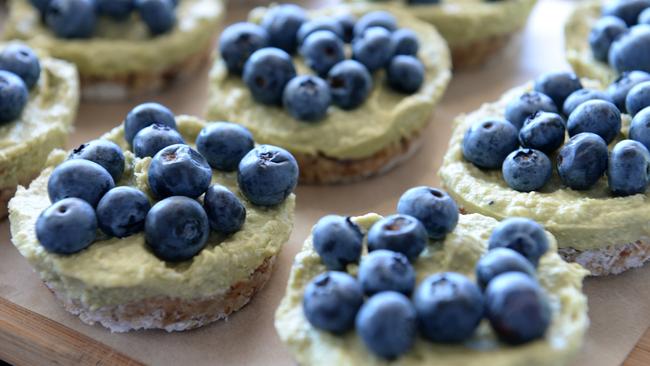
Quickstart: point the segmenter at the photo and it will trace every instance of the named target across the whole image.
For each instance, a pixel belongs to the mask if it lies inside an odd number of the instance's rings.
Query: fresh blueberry
[[[0,124],[12,121],[16,119],[20,116],[28,101],[29,96],[27,86],[20,77],[13,73],[5,70],[0,70]]]
[[[343,39],[345,43],[350,43],[354,37],[354,27],[356,23],[357,19],[353,15],[349,14],[345,14],[334,17],[339,23],[343,32]]]
[[[114,188],[107,192],[99,202],[96,211],[99,228],[108,235],[115,237],[123,238],[140,232],[144,229],[145,219],[151,207],[147,196],[141,191],[135,188],[124,186]]]
[[[137,133],[133,141],[133,151],[136,156],[140,158],[147,157],[151,157],[155,156],[157,152],[168,146],[178,144],[184,144],[185,142],[183,138],[178,131],[168,126],[156,123],[144,128]]]
[[[371,27],[355,38],[352,43],[352,57],[366,66],[371,73],[385,66],[392,56],[392,51],[390,45],[390,41],[391,33],[383,27]]]
[[[558,108],[558,109],[562,107],[567,97],[572,93],[583,88],[579,78],[572,72],[549,72],[538,77],[535,81],[534,90],[550,97],[554,102]]]
[[[44,14],[46,12],[51,0],[30,0],[30,3],[42,14]]]
[[[519,145],[518,138],[518,131],[517,127],[508,121],[497,119],[487,119],[482,121],[475,123],[465,133],[462,145],[463,154],[464,158],[480,168],[491,169],[500,169],[504,160],[512,151],[517,149]]]
[[[539,150],[524,148],[512,152],[504,161],[502,168],[503,177],[510,188],[522,192],[528,192],[540,190],[551,178],[552,170],[552,165],[550,160],[547,155]]]
[[[609,64],[619,73],[636,70],[650,72],[650,25],[644,24],[632,27],[628,32],[621,35],[618,39],[613,42],[608,55]]]
[[[628,114],[634,116],[641,110],[649,106],[650,106],[650,81],[638,84],[630,90],[626,98],[626,109]]]
[[[240,230],[244,223],[246,218],[246,209],[240,200],[229,190],[223,186],[215,184],[208,189],[204,197],[204,208],[208,216],[211,229],[216,232],[227,235],[234,233]]]
[[[291,58],[285,51],[277,48],[262,48],[251,55],[244,66],[243,79],[255,100],[261,103],[269,105],[279,105],[282,100],[282,94],[287,83],[296,76],[296,71]]]
[[[96,21],[95,8],[95,0],[51,0],[49,5],[45,14],[45,22],[59,38],[87,38],[91,37],[94,31]]]
[[[628,196],[645,192],[650,182],[650,154],[647,149],[642,143],[632,140],[623,140],[615,145],[609,158],[609,163],[607,172],[610,190],[617,196]]]
[[[606,142],[599,136],[593,133],[579,133],[572,137],[560,150],[557,160],[557,167],[558,173],[563,183],[569,187],[576,190],[585,190],[591,188],[603,175],[607,169],[608,161],[608,151]]]
[[[209,221],[206,213],[200,204],[191,198],[179,196],[173,196],[161,200],[152,207],[146,217],[145,224],[145,235],[146,243],[158,258],[170,262],[179,262],[191,259],[205,247],[209,234]]]
[[[473,335],[483,317],[484,300],[479,287],[462,274],[451,272],[444,272],[429,276],[417,287],[413,299],[417,314],[421,333],[428,339],[434,342],[445,343],[453,343],[465,341]]]
[[[333,66],[345,59],[344,45],[341,39],[336,35],[330,31],[322,30],[314,32],[307,36],[299,51],[302,55],[307,66],[313,70],[320,76],[326,75]]]
[[[176,144],[165,147],[156,154],[151,161],[148,172],[148,183],[155,197],[160,198],[164,198],[172,196],[184,196],[192,198],[197,198],[207,190],[210,184],[212,177],[212,171],[208,163],[202,155],[187,145],[183,144]]]
[[[413,216],[423,224],[427,231],[430,238],[436,240],[444,238],[447,234],[452,232],[458,223],[459,217],[459,209],[455,201],[445,192],[431,187],[422,186],[409,189],[403,194],[399,200],[396,211],[400,214]]]
[[[509,272],[520,272],[528,275],[534,279],[536,271],[532,263],[518,252],[508,248],[496,248],[489,251],[477,262],[476,269],[476,276],[478,284],[481,288],[485,289],[494,278],[501,274]]]
[[[260,49],[267,47],[269,43],[268,35],[265,29],[258,25],[251,23],[241,22],[232,25],[226,28],[221,35],[219,41],[219,50],[221,55],[225,62],[229,72],[237,75],[241,75],[245,64],[251,54]]]
[[[370,253],[362,259],[359,267],[358,278],[364,292],[368,296],[372,296],[380,292],[387,291],[395,291],[410,296],[415,286],[415,272],[407,257],[401,253],[380,249]]]
[[[563,145],[566,133],[566,128],[564,119],[556,113],[544,112],[539,111],[532,115],[527,119],[519,133],[519,140],[522,146],[538,150],[548,154],[553,152]]]
[[[633,140],[641,142],[646,148],[650,149],[650,108],[645,108],[638,113],[633,119],[630,126],[629,133],[629,138]]]
[[[331,103],[331,94],[329,86],[326,81],[316,76],[308,75],[301,75],[294,78],[288,83],[283,93],[283,104],[288,113],[294,118],[303,121],[312,122],[321,120],[326,117],[328,109]]]
[[[260,145],[255,148],[245,155],[239,164],[238,171],[238,183],[241,191],[251,203],[261,206],[273,206],[282,203],[293,191],[297,184],[299,173],[298,165],[296,160],[291,153],[279,147],[268,145]]]
[[[590,32],[588,40],[594,57],[597,60],[603,62],[608,62],[608,57],[609,51],[613,42],[626,32],[628,28],[623,20],[617,17],[611,16],[605,16],[596,21]]]
[[[370,229],[368,233],[367,243],[369,252],[381,249],[385,249],[404,254],[410,261],[416,260],[420,254],[426,247],[428,243],[428,235],[426,229],[420,221],[412,216],[400,214],[396,214],[382,219],[374,224]]]
[[[425,70],[424,66],[420,60],[412,56],[402,55],[394,56],[387,67],[387,77],[388,83],[394,90],[408,94],[412,94],[418,91],[424,82]]]
[[[392,33],[391,38],[391,48],[395,55],[405,55],[416,56],[418,52],[420,47],[418,38],[417,34],[413,31],[409,29],[403,28],[404,29],[399,29]]]
[[[639,15],[638,20],[638,24],[650,24],[650,8],[646,8],[646,9],[642,11]]]
[[[110,141],[102,139],[98,139],[82,144],[71,152],[68,159],[83,159],[92,161],[100,165],[109,172],[114,182],[118,182],[122,177],[125,167],[125,158],[121,149],[118,145]]]
[[[157,103],[143,103],[133,108],[127,115],[124,122],[125,135],[125,139],[129,144],[133,144],[133,139],[140,130],[155,123],[165,125],[170,127],[176,130],[176,123],[174,115],[167,107]]]
[[[364,32],[370,28],[375,27],[381,27],[385,29],[390,32],[394,32],[397,28],[397,22],[395,17],[390,13],[386,11],[373,11],[366,14],[359,19],[356,23],[353,30],[355,37],[360,37]]]
[[[24,82],[28,89],[32,89],[37,82],[39,78],[41,71],[40,63],[38,57],[32,49],[24,44],[11,43],[0,52],[0,70],[4,70],[9,71],[19,76]]]
[[[305,11],[299,6],[292,4],[283,4],[271,8],[264,16],[261,24],[266,30],[269,36],[269,42],[271,46],[279,48],[292,55],[295,51],[297,46],[297,33],[303,23],[307,22],[307,17]]]
[[[97,13],[101,15],[105,15],[117,20],[124,20],[128,18],[131,14],[135,7],[135,0],[95,0],[96,4]]]
[[[620,111],[624,113],[626,112],[625,103],[627,95],[634,86],[642,82],[650,81],[650,73],[642,71],[623,72],[618,79],[608,86],[607,92],[614,104],[618,107]]]
[[[512,123],[518,130],[522,127],[526,119],[531,115],[539,111],[558,113],[558,109],[552,99],[546,95],[536,91],[531,91],[522,94],[518,97],[513,99],[507,104],[505,112],[505,119]]]
[[[344,270],[349,263],[358,263],[362,252],[363,234],[358,226],[347,217],[335,215],[329,215],[320,219],[314,227],[312,231],[312,239],[314,248],[327,268],[331,270]]]
[[[303,300],[303,307],[304,315],[313,327],[337,334],[341,334],[353,329],[356,316],[363,303],[363,295],[361,287],[357,281],[351,276],[343,272],[330,271],[319,275],[310,282],[305,289]]]
[[[135,0],[136,8],[141,18],[147,26],[151,34],[158,35],[168,32],[173,28],[176,22],[176,17],[174,3],[170,0]]]
[[[355,323],[357,332],[366,346],[375,354],[384,359],[393,360],[406,353],[413,347],[417,334],[417,315],[413,304],[405,295],[395,292],[383,292],[372,297],[362,306],[357,315]]]
[[[217,122],[209,124],[201,130],[196,140],[196,145],[197,149],[206,159],[212,168],[222,171],[235,171],[241,160],[255,145],[253,137],[249,130],[242,126],[233,123],[223,122]]]
[[[372,90],[373,86],[373,80],[371,75],[365,66],[357,61],[353,60],[345,60],[335,65],[329,72],[327,80],[329,85],[333,104],[345,110],[351,110],[363,104]]]
[[[586,89],[581,89],[574,92],[565,100],[563,107],[563,112],[565,116],[569,116],[579,105],[587,101],[592,100],[602,100],[614,103],[610,96],[606,92],[598,90],[584,88]]]
[[[103,195],[115,186],[113,179],[107,170],[97,163],[83,159],[72,159],[64,162],[54,169],[48,181],[48,193],[50,201],[54,203],[63,199],[73,197],[79,198],[84,200],[95,208]]]
[[[623,20],[628,26],[632,26],[636,24],[640,13],[647,8],[650,7],[650,0],[615,0],[604,4],[602,11],[603,16],[614,16]]]
[[[297,38],[298,46],[302,45],[306,38],[312,34],[318,31],[329,31],[333,33],[339,40],[343,41],[344,36],[344,32],[341,23],[337,19],[329,17],[320,17],[306,22],[302,24],[297,33]]]
[[[509,218],[499,223],[494,229],[488,241],[490,251],[496,248],[508,248],[518,252],[530,261],[536,268],[540,259],[549,249],[549,241],[543,227],[533,220],[526,218]]]
[[[591,100],[579,105],[569,117],[567,123],[567,129],[570,136],[574,136],[580,133],[587,132],[595,133],[601,137],[609,144],[620,133],[622,121],[620,112],[616,106],[610,102],[599,100]]]
[[[547,299],[536,280],[521,272],[510,272],[498,276],[491,281],[485,292],[486,316],[489,320],[492,327],[500,339],[510,344],[516,345],[526,343],[535,339],[543,337],[551,321],[551,310]]]
[[[67,255],[76,253],[86,248],[92,244],[96,237],[97,225],[97,219],[94,209],[86,202],[77,198],[66,198],[55,203],[42,212],[39,216],[36,222],[36,234],[37,238],[43,247],[49,252],[59,254]]]

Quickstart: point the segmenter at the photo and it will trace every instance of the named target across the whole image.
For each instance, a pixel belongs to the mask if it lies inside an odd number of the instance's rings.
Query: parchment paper
[[[408,188],[423,184],[436,186],[440,183],[436,173],[447,145],[451,121],[457,114],[475,109],[482,103],[494,100],[509,88],[521,84],[545,71],[568,69],[563,57],[562,25],[573,4],[569,2],[542,0],[536,8],[525,31],[508,48],[483,68],[457,74],[425,135],[425,145],[412,160],[386,175],[357,184],[329,187],[299,187],[295,229],[291,238],[282,251],[273,276],[266,288],[258,294],[248,306],[228,319],[195,331],[171,334],[155,331],[138,332],[126,334],[112,334],[100,326],[87,326],[62,309],[10,242],[8,222],[0,223],[0,296],[88,335],[146,363],[160,365],[285,365],[294,363],[276,335],[273,324],[273,314],[283,294],[292,260],[315,221],[325,214],[333,213],[354,215],[373,211],[384,214],[393,213],[398,197]],[[589,297],[591,325],[584,348],[574,365],[619,365],[650,324],[650,266],[617,277],[585,280],[585,290]],[[169,105],[175,113],[203,114],[206,91],[207,67],[201,75],[160,96],[116,104],[84,103],[80,109],[76,131],[71,138],[70,147],[96,137],[120,122],[131,107],[139,102],[151,99]],[[244,2],[232,0],[229,22],[244,19]]]

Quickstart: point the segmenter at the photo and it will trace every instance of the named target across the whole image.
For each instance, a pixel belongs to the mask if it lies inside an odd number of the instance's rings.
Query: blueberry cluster
[[[170,110],[158,103],[144,103],[131,110],[124,120],[124,135],[127,143],[132,145],[139,158],[151,157],[147,175],[148,185],[155,201],[152,207],[149,197],[139,189],[124,185],[118,187],[125,169],[125,158],[120,146],[108,140],[93,140],[72,151],[68,159],[53,170],[48,182],[48,195],[53,204],[40,215],[36,224],[36,235],[43,247],[50,252],[60,254],[73,254],[90,246],[97,238],[97,228],[110,237],[124,238],[144,231],[146,242],[155,255],[165,261],[176,262],[187,260],[198,254],[205,246],[211,230],[221,235],[230,235],[240,230],[246,220],[246,208],[237,195],[221,185],[212,183],[213,169],[229,172],[237,171],[239,189],[247,200],[257,206],[272,206],[282,203],[291,193],[297,184],[298,170],[297,162],[291,154],[280,148],[268,145],[255,146],[252,136],[248,130],[234,123],[218,122],[209,124],[201,130],[196,140],[196,150],[186,144],[177,130],[174,116]]]
[[[99,16],[106,16],[117,21],[125,21],[131,17],[132,13],[137,12],[138,16],[146,25],[152,35],[159,35],[170,31],[176,23],[176,7],[179,0],[30,0],[31,4],[40,12],[42,21],[60,38],[90,38],[93,34]]]
[[[35,86],[39,79],[41,71],[41,67],[38,57],[32,49],[25,45],[17,43],[11,43],[0,52],[0,125],[14,120],[20,116],[28,101],[29,95],[29,91]]]
[[[416,286],[416,274],[413,265],[429,243],[429,239],[439,240],[454,229],[458,220],[458,209],[454,201],[443,191],[427,187],[419,187],[407,191],[400,200],[398,207],[399,214],[387,217],[374,224],[367,233],[368,254],[361,259],[362,247],[364,236],[360,228],[349,218],[332,215],[322,218],[313,229],[313,245],[329,271],[314,278],[305,289],[303,303],[304,316],[316,328],[336,334],[342,334],[354,328],[370,351],[384,359],[394,359],[409,351],[415,341],[418,331],[427,340],[438,343],[459,343],[471,338],[483,318],[487,318],[500,339],[510,344],[522,344],[543,336],[550,323],[551,313],[547,298],[536,280],[536,268],[541,257],[550,247],[543,228],[531,219],[515,218],[504,221],[495,228],[489,240],[489,252],[476,264],[476,278],[478,285],[462,274],[450,272],[432,274]],[[345,272],[347,264],[359,263],[357,279]]]
[[[390,87],[399,92],[410,94],[417,92],[424,81],[425,69],[418,57],[419,41],[416,34],[408,29],[398,29],[395,17],[386,11],[371,12],[357,20],[350,15],[334,17],[321,17],[309,20],[304,10],[296,5],[286,4],[273,7],[265,14],[260,25],[249,23],[237,23],[227,28],[220,37],[220,53],[230,73],[242,76],[253,97],[257,102],[268,105],[283,105],[289,114],[296,119],[309,122],[324,119],[331,104],[345,110],[351,110],[360,106],[367,99],[373,88],[373,73],[380,69],[385,69],[387,82]],[[316,75],[298,75],[291,56],[297,50]],[[352,59],[346,59],[346,43],[350,43]]]
[[[621,72],[639,70],[650,72],[650,14],[650,0],[614,0],[605,5],[602,10],[602,17],[593,25],[589,37],[589,43],[592,51],[593,57],[599,61],[609,63],[616,71]]]
[[[606,173],[611,193],[618,196],[625,196],[644,193],[650,183],[650,90],[650,74],[642,71],[626,72],[605,91],[585,89],[574,73],[560,72],[544,74],[536,80],[534,89],[511,100],[506,106],[505,119],[490,118],[477,122],[468,129],[461,144],[464,158],[483,169],[501,169],[504,180],[513,189],[523,192],[540,191],[551,179],[553,168],[551,158],[555,159],[557,172],[562,183],[572,189],[579,190],[591,189]],[[622,112],[633,116],[628,139],[617,142],[610,153],[608,147],[621,134]],[[567,132],[570,138],[565,143]]]

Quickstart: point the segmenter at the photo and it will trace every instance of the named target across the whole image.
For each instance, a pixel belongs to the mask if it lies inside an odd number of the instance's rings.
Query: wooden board
[[[636,345],[630,353],[626,360],[624,364],[626,366],[645,366],[650,365],[650,327],[644,334]]]

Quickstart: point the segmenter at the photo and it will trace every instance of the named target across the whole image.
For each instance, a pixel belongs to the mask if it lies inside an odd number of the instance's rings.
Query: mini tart
[[[582,281],[587,272],[577,265],[564,262],[556,253],[556,241],[549,235],[551,248],[541,259],[538,269],[539,282],[548,294],[553,314],[552,322],[544,338],[521,346],[507,346],[499,342],[486,321],[481,324],[472,339],[461,345],[448,345],[431,343],[418,336],[413,349],[390,364],[401,365],[420,365],[424,364],[478,366],[489,364],[504,366],[565,365],[581,347],[588,324],[586,296],[582,292]],[[309,238],[294,261],[286,293],[276,313],[275,327],[281,338],[300,365],[386,365],[386,361],[377,358],[365,348],[360,337],[353,331],[341,336],[333,335],[313,328],[303,314],[302,300],[305,287],[316,276],[326,271]],[[498,222],[494,219],[476,214],[460,216],[458,227],[442,241],[430,242],[428,247],[414,263],[418,283],[431,274],[446,271],[455,271],[474,278],[474,269],[477,261],[487,250],[489,236]],[[365,232],[382,217],[374,214],[352,218]],[[348,273],[356,274],[357,265],[348,266]]]
[[[67,62],[49,57],[37,50],[41,67],[41,74],[38,82],[30,92],[28,101],[19,119],[0,125],[0,220],[7,216],[7,203],[14,194],[18,185],[27,185],[43,168],[49,154],[53,149],[65,147],[67,140],[67,136],[72,130],[79,101],[79,79],[75,66]],[[4,48],[7,44],[0,43],[0,49]]]
[[[74,255],[64,256],[47,253],[36,238],[35,223],[41,212],[50,205],[47,190],[47,182],[54,167],[66,159],[68,153],[57,149],[50,156],[47,166],[40,175],[28,188],[20,187],[9,205],[12,239],[15,246],[37,271],[44,282],[69,311],[88,324],[99,323],[114,332],[123,332],[140,329],[164,329],[168,331],[178,331],[196,328],[225,317],[246,305],[254,294],[261,289],[270,277],[275,259],[282,246],[288,239],[293,226],[295,195],[289,196],[284,203],[272,208],[251,205],[238,190],[236,173],[213,172],[213,182],[225,185],[241,199],[247,210],[246,222],[239,232],[225,238],[212,232],[205,248],[193,259],[176,264],[168,263],[157,258],[147,247],[143,232],[126,238],[101,238],[87,249]],[[124,130],[121,125],[102,137],[118,144],[125,150],[126,168],[119,185],[137,186],[151,197],[147,182],[147,170],[152,158],[137,159],[127,148],[124,138]],[[206,123],[194,117],[178,116],[177,127],[187,141],[193,141]]]
[[[528,217],[540,223],[557,238],[560,253],[566,260],[578,262],[596,276],[618,274],[628,269],[640,266],[650,258],[650,226],[647,219],[650,215],[650,206],[647,193],[624,197],[611,196],[606,176],[602,177],[593,188],[585,191],[576,191],[563,186],[554,168],[552,179],[539,191],[525,193],[512,190],[503,179],[501,170],[481,170],[463,158],[462,143],[465,132],[472,124],[490,117],[503,118],[506,105],[511,99],[532,88],[528,85],[510,90],[498,102],[485,104],[478,110],[456,118],[449,148],[445,156],[439,174],[448,192],[465,212],[478,213],[500,219],[515,216]],[[623,113],[621,135],[609,146],[612,147],[627,135],[631,118]],[[583,79],[585,87],[594,88],[598,83]],[[549,156],[555,167],[556,155]]]
[[[340,183],[358,180],[387,171],[413,154],[418,146],[418,138],[429,122],[435,106],[444,92],[451,77],[449,52],[445,42],[433,27],[404,13],[390,10],[396,17],[400,26],[414,29],[420,40],[421,48],[418,56],[426,68],[425,82],[417,93],[408,95],[392,91],[386,84],[383,70],[375,73],[373,90],[364,104],[354,110],[346,111],[334,106],[329,108],[327,117],[317,123],[309,123],[293,119],[283,108],[264,105],[253,100],[248,89],[239,76],[229,74],[223,60],[218,56],[210,74],[209,94],[207,115],[210,120],[224,120],[239,123],[251,131],[258,142],[280,146],[290,151],[296,158],[300,166],[300,179],[302,183]],[[311,17],[351,13],[359,17],[372,9],[365,6],[350,5],[330,8],[310,13]],[[294,63],[299,74],[312,74],[299,56],[294,56]],[[262,18],[259,9],[250,16],[256,19]]]
[[[144,23],[134,14],[132,19],[122,22],[114,21],[103,17],[98,20],[95,36],[88,39],[65,39],[56,37],[42,22],[39,12],[26,0],[9,0],[9,16],[5,25],[4,37],[25,40],[33,46],[46,50],[56,57],[76,63],[81,77],[83,97],[91,99],[123,99],[140,94],[158,91],[175,81],[196,74],[209,59],[219,24],[224,12],[224,6],[221,0],[186,0],[180,1],[176,11],[177,23],[169,32],[156,37],[151,37]]]

